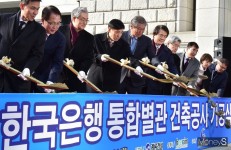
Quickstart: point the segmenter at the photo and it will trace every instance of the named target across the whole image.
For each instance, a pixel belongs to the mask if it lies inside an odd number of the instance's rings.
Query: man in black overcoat
[[[0,42],[0,60],[4,56],[11,58],[12,62],[12,67],[22,72],[19,76],[16,75],[11,72],[0,67],[0,92],[7,93],[17,93],[21,92],[25,93],[30,92],[30,83],[25,76],[30,76],[37,67],[41,61],[43,57],[44,46],[45,42],[46,33],[43,27],[38,23],[34,19],[38,13],[40,6],[40,0],[22,0],[19,5],[21,10],[15,14],[0,14],[0,35],[2,36]]]

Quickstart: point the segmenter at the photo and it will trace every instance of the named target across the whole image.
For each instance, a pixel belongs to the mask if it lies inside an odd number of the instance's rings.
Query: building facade
[[[147,20],[148,24],[144,33],[152,38],[152,32],[156,25],[163,24],[168,26],[171,35],[178,35],[182,40],[182,45],[181,50],[183,50],[189,41],[196,41],[199,45],[200,48],[197,57],[198,59],[204,52],[209,53],[213,56],[216,57],[214,41],[215,39],[224,37],[231,37],[231,0],[60,0],[56,1],[52,0],[43,0],[41,4],[40,14],[35,18],[40,21],[41,15],[41,10],[48,5],[54,5],[58,7],[62,13],[63,17],[63,23],[69,23],[70,19],[70,12],[78,6],[87,7],[89,12],[89,22],[86,29],[93,34],[104,32],[107,30],[107,25],[110,20],[115,18],[121,20],[125,23],[126,29],[129,29],[129,24],[132,18],[137,15],[141,15]],[[18,5],[21,0],[0,0],[0,13],[9,12],[15,12],[19,10]],[[231,51],[231,43],[230,45],[230,53]]]

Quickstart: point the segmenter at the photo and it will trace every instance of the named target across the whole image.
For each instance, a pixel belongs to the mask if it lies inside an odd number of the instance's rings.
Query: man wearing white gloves
[[[89,20],[88,19],[88,11],[86,7],[76,7],[71,13],[71,20],[70,24],[62,25],[59,29],[64,35],[66,39],[66,48],[64,54],[64,58],[68,58],[73,60],[74,64],[73,68],[78,71],[82,71],[87,72],[93,62],[94,57],[93,48],[93,35],[86,31],[85,29]],[[63,69],[62,75],[59,81],[64,83],[68,86],[69,90],[64,90],[61,92],[71,92],[86,93],[86,84],[81,82],[76,76],[75,74],[65,67]]]
[[[65,50],[66,42],[65,38],[62,33],[58,30],[61,24],[61,13],[57,7],[51,5],[46,7],[42,10],[42,20],[41,18],[42,25],[46,31],[47,35],[46,43],[45,44],[43,60],[35,71],[33,75],[34,77],[43,82],[49,85],[52,84],[56,83],[58,79],[61,74],[63,67],[64,52]],[[55,91],[52,89],[44,89],[34,84],[32,84],[32,90],[30,91],[37,93],[44,93],[44,92],[48,93],[52,93]]]
[[[110,57],[119,61],[122,59],[130,58],[131,56],[130,48],[127,42],[124,41],[121,37],[124,29],[124,25],[121,21],[117,19],[114,19],[109,22],[108,26],[108,30],[107,32],[102,34],[98,34],[94,36],[94,54],[95,58],[94,62],[90,68],[87,77],[90,81],[103,91],[114,92],[114,91],[118,91],[120,83],[121,71],[121,66],[120,66],[108,61],[106,57]],[[131,65],[135,67],[139,66],[138,65],[138,62],[134,60],[131,60]],[[87,92],[94,92],[92,89],[87,87]],[[137,70],[137,73],[140,74],[141,70]]]
[[[174,62],[174,59],[172,53],[168,48],[168,47],[164,45],[164,43],[166,39],[169,34],[169,30],[168,30],[167,26],[163,25],[159,25],[157,26],[156,26],[153,32],[153,40],[154,52],[155,56],[152,58],[151,63],[152,65],[157,66],[157,69],[155,70],[149,69],[148,72],[150,74],[156,77],[156,78],[165,79],[165,75],[162,72],[164,69],[162,65],[162,63],[165,63],[168,67],[168,71],[169,71],[174,74],[178,74],[178,72]],[[161,83],[161,82],[148,79],[147,82],[147,94],[160,95],[170,95],[171,93],[171,89],[169,88],[168,87],[166,83]]]
[[[130,46],[130,50],[132,54],[132,57],[135,59],[141,60],[142,58],[147,57],[150,59],[154,56],[153,53],[154,49],[152,45],[151,39],[143,34],[145,30],[145,28],[147,24],[146,19],[141,16],[135,16],[131,21],[130,26],[130,30],[127,31],[123,33],[122,37]],[[138,72],[143,72],[143,69],[139,66],[135,69],[137,70],[135,73],[130,71],[125,68],[122,68],[121,77],[120,82],[121,82],[120,86],[120,90],[118,92],[122,94],[128,93],[129,94],[141,94],[143,90],[144,92],[145,86],[145,82],[146,78],[141,77]]]
[[[46,33],[43,27],[38,23],[34,19],[38,13],[40,6],[40,0],[21,0],[19,5],[21,10],[15,14],[0,14],[0,34],[2,37],[0,41],[0,60],[4,56],[8,56],[12,61],[12,67],[22,72],[19,77],[12,73],[0,67],[0,92],[9,93],[25,93],[30,92],[30,88],[31,86],[29,80],[28,82],[26,76],[30,76],[31,74],[37,67],[41,61],[43,56],[44,46],[45,41]]]

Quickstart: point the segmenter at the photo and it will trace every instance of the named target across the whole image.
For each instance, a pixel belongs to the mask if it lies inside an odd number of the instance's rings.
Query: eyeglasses
[[[145,26],[144,28],[137,26],[131,26],[134,28],[140,31],[144,31],[145,30]]]
[[[61,24],[61,22],[51,22],[47,21],[47,23],[51,26],[60,26]]]
[[[167,38],[167,35],[160,34],[156,34],[160,37],[163,38]]]
[[[222,70],[226,70],[227,68],[227,66],[226,65],[221,63],[222,62],[218,62],[218,64]]]
[[[88,19],[81,17],[77,17],[80,21],[88,23],[90,21]]]
[[[180,46],[180,44],[174,43],[169,43],[176,48],[179,48]]]

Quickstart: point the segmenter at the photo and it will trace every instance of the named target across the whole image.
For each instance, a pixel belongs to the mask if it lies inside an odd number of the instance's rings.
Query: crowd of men
[[[199,49],[197,42],[189,42],[184,53],[176,53],[181,43],[181,39],[176,36],[170,36],[168,39],[169,31],[166,25],[157,25],[153,31],[153,39],[143,34],[147,25],[145,18],[141,16],[135,16],[131,21],[129,31],[124,31],[125,26],[121,20],[113,19],[108,23],[108,29],[104,33],[93,35],[85,30],[88,20],[88,10],[84,7],[78,7],[71,12],[71,20],[69,24],[61,25],[61,14],[58,8],[54,6],[47,6],[42,10],[41,23],[39,23],[34,20],[40,8],[40,0],[21,0],[19,7],[20,11],[15,14],[0,14],[0,57],[6,56],[12,59],[11,67],[22,72],[17,75],[0,66],[0,93],[28,93],[32,92],[37,93],[45,93],[56,92],[52,89],[42,88],[29,81],[27,77],[32,76],[49,85],[59,82],[66,84],[70,88],[59,92],[65,92],[92,93],[97,92],[83,82],[85,78],[91,82],[104,92],[116,92],[122,94],[142,94],[165,95],[188,95],[192,94],[187,89],[182,87],[180,82],[166,83],[146,78],[142,75],[144,72],[158,79],[166,79],[171,78],[164,73],[165,68],[163,64],[167,65],[168,71],[178,77],[182,75],[191,79],[186,83],[187,87],[194,88],[198,90],[204,89],[211,93],[217,93],[219,97],[223,96],[228,78],[226,70],[229,64],[228,59],[222,58],[215,62],[210,54],[204,53],[199,62],[195,57]],[[112,62],[107,58],[112,58],[118,61],[129,58],[131,67],[135,68],[133,71]],[[67,68],[62,65],[65,58],[71,59],[75,62],[73,68],[79,72],[77,76]],[[146,57],[150,60],[150,64],[156,67],[155,70],[142,65],[139,61]],[[199,77],[206,74],[207,79]]]

